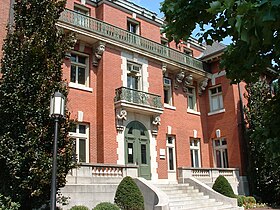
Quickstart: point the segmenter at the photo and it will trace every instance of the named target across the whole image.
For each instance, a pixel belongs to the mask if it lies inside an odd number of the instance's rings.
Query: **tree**
[[[65,51],[69,49],[72,44],[71,36],[63,34],[55,25],[65,5],[66,0],[16,0],[14,6],[14,24],[12,30],[9,30],[3,48],[3,57],[1,61],[2,78],[0,82],[0,168],[0,194],[8,196],[15,202],[19,202],[21,209],[29,210],[49,203],[50,195],[53,139],[54,129],[54,120],[49,117],[49,113],[50,97],[54,91],[60,91],[67,97],[67,91],[62,78],[62,62],[65,55]],[[69,170],[74,167],[72,159],[72,143],[68,137],[69,127],[69,113],[67,112],[66,120],[61,121],[59,134],[58,153],[57,187],[59,188],[65,185],[66,181],[66,176]]]
[[[249,161],[248,172],[250,180],[252,194],[262,198],[264,202],[271,203],[279,203],[280,191],[280,156],[272,157],[279,152],[279,144],[276,144],[274,148],[269,148],[272,146],[267,142],[274,139],[273,136],[279,125],[279,109],[277,112],[274,107],[276,98],[270,93],[269,86],[265,80],[261,80],[253,84],[248,84],[246,87],[247,92],[246,97],[249,100],[245,112],[248,125],[247,134],[249,138],[248,145]],[[275,119],[274,124],[272,124],[271,119]]]
[[[165,0],[162,4],[161,10],[165,15],[167,23],[165,29],[166,34],[170,41],[174,39],[177,43],[180,39],[187,40],[198,23],[200,30],[199,36],[201,36],[200,41],[206,41],[209,45],[214,41],[219,41],[228,36],[232,37],[233,42],[226,50],[221,63],[227,72],[227,77],[235,83],[243,80],[247,82],[257,81],[260,75],[267,71],[267,67],[274,66],[278,76],[280,63],[279,57],[280,53],[280,1],[276,0],[253,0],[249,1],[229,0],[192,0],[188,1],[182,0]],[[206,25],[211,27],[205,27]]]

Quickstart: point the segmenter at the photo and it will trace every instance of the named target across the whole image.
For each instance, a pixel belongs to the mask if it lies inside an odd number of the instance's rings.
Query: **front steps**
[[[237,207],[233,207],[233,206],[229,204],[225,204],[222,202],[218,202],[214,199],[209,198],[209,196],[204,194],[197,189],[196,189],[188,184],[156,184],[156,188],[157,187],[165,193],[166,193],[169,199],[169,206],[170,210],[184,210],[188,209],[195,210],[223,210],[221,209],[228,210],[239,210],[241,209]]]

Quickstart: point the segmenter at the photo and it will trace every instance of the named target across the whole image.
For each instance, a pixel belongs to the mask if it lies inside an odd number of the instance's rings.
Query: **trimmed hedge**
[[[114,201],[118,207],[119,207],[124,210],[144,210],[144,199],[142,194],[138,187],[134,181],[131,177],[127,176],[121,181],[118,187],[116,192]]]
[[[220,175],[215,181],[214,185],[213,185],[212,189],[222,194],[223,195],[228,196],[226,197],[236,198],[236,197],[230,184],[226,178],[224,176]]]
[[[247,196],[247,197],[243,195],[239,195],[237,196],[238,206],[243,207],[245,207],[245,209],[255,208],[256,204],[256,200],[255,198],[251,196]]]
[[[72,207],[71,206],[70,210],[89,210],[89,208],[85,206],[81,205],[77,205]]]
[[[101,202],[103,203],[99,203],[93,210],[119,210],[119,208],[114,204],[107,202]]]

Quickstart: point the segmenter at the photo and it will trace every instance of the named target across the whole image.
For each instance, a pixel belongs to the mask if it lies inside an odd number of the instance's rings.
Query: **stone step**
[[[177,194],[188,194],[195,193],[199,193],[199,190],[197,189],[176,189],[178,190],[170,189],[163,189],[162,191],[166,193],[168,195],[176,193]]]
[[[170,204],[170,210],[184,210],[191,209],[191,210],[195,209],[199,210],[197,209],[202,209],[207,210],[212,208],[213,209],[218,209],[218,207],[223,205],[223,203],[221,202],[210,201],[208,202],[202,202],[189,205],[172,204],[170,202],[169,206]]]
[[[172,201],[168,202],[171,204],[169,204],[170,208],[172,206],[195,206],[199,204],[203,204],[203,206],[210,206],[217,201],[214,200],[216,199],[209,199],[201,201],[202,200],[196,199],[198,200],[187,200],[175,201],[177,202]]]
[[[209,196],[208,195],[196,196],[191,197],[187,196],[187,197],[181,195],[177,195],[172,197],[169,196],[169,200],[170,202],[174,202],[182,200],[199,200],[203,201],[209,199]]]

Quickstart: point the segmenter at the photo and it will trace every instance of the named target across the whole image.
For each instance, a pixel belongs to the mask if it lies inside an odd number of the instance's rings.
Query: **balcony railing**
[[[137,35],[125,30],[109,24],[93,18],[76,12],[71,10],[66,9],[62,13],[60,17],[60,22],[66,23],[86,30],[97,34],[107,38],[112,39],[121,43],[136,47],[153,54],[170,60],[175,61],[181,64],[203,71],[203,63],[196,59],[178,51],[172,49],[150,40]]]
[[[143,105],[148,106],[154,108],[162,108],[163,106],[161,102],[161,96],[145,92],[137,90],[124,87],[122,87],[117,89],[116,88],[115,94],[116,92],[115,98],[115,102],[122,101],[124,101],[139,105]]]

